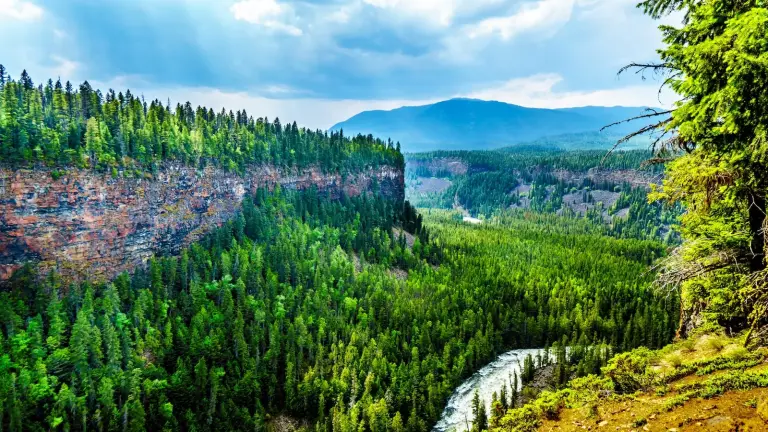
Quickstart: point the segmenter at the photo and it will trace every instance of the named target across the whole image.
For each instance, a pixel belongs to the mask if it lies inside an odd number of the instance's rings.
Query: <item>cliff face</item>
[[[142,178],[113,177],[109,174],[73,169],[55,181],[49,169],[15,170],[0,167],[0,282],[7,280],[14,271],[29,261],[38,262],[43,269],[52,268],[69,277],[106,279],[142,264],[154,254],[175,254],[214,227],[222,224],[237,214],[243,197],[263,187],[272,188],[279,183],[284,189],[305,189],[314,186],[334,197],[343,195],[356,196],[366,191],[378,193],[402,201],[404,194],[403,171],[390,167],[381,167],[364,172],[341,175],[324,173],[318,169],[283,171],[270,166],[251,167],[243,176],[211,167],[200,169],[174,164],[166,164],[155,175]]]

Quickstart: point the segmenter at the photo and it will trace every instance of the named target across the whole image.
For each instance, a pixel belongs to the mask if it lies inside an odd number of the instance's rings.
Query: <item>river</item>
[[[529,354],[534,357],[541,352],[543,356],[544,349],[517,349],[502,354],[492,362],[485,366],[462,383],[451,396],[439,420],[432,430],[434,432],[445,432],[452,431],[459,432],[467,430],[467,424],[471,425],[473,419],[472,412],[472,401],[476,388],[480,397],[490,414],[490,405],[494,391],[498,394],[503,384],[507,384],[507,392],[511,389],[511,377],[515,371],[520,375],[524,359]]]

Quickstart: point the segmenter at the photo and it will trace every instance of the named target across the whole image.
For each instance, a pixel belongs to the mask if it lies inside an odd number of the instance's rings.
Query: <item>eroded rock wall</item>
[[[404,193],[403,171],[391,167],[380,167],[368,171],[343,175],[325,173],[316,168],[283,171],[270,166],[260,166],[249,168],[243,176],[211,167],[201,169],[175,164],[166,164],[155,175],[144,175],[137,178],[121,174],[114,178],[108,173],[71,169],[55,181],[50,169],[20,169],[0,168],[0,284],[26,262],[38,262],[43,269],[52,268],[69,277],[106,279],[142,264],[154,254],[175,254],[210,230],[235,216],[244,197],[263,187],[272,188],[279,183],[284,189],[305,189],[314,186],[338,198],[342,194],[356,197],[367,190],[402,201]]]

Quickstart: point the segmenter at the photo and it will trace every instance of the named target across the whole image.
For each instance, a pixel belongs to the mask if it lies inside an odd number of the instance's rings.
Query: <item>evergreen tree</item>
[[[766,194],[768,182],[766,135],[768,90],[764,64],[755,59],[764,58],[768,50],[768,11],[762,2],[721,0],[707,1],[647,0],[640,4],[654,19],[679,10],[685,19],[680,27],[661,26],[665,47],[659,51],[661,60],[658,64],[630,65],[644,70],[649,69],[668,75],[666,83],[681,97],[672,110],[656,113],[663,118],[647,129],[661,130],[666,135],[656,150],[658,160],[681,154],[668,165],[662,189],[657,190],[653,197],[672,203],[682,203],[688,210],[682,219],[683,245],[669,259],[661,280],[662,287],[682,285],[686,302],[683,308],[732,329],[765,325],[768,301],[768,285],[766,276]]]
[[[472,402],[472,411],[474,420],[473,421],[472,430],[475,432],[480,432],[484,431],[488,429],[488,421],[486,407],[484,403],[480,398],[477,390],[475,390]]]

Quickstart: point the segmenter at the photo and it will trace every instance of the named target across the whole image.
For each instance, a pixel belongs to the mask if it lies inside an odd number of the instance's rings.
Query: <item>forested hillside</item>
[[[558,151],[535,145],[497,151],[452,151],[408,155],[409,201],[365,187],[354,195],[297,187],[297,180],[253,190],[223,180],[221,189],[241,199],[231,218],[175,255],[149,256],[146,264],[108,281],[66,279],[55,267],[22,266],[0,289],[0,430],[201,431],[427,432],[438,421],[450,395],[485,364],[514,348],[542,348],[541,355],[525,357],[491,400],[473,399],[474,418],[463,419],[472,432],[529,432],[540,430],[764,430],[768,420],[768,236],[768,126],[768,9],[762,0],[643,0],[639,6],[654,20],[671,15],[683,19],[678,27],[665,25],[659,63],[629,65],[630,70],[658,75],[681,99],[668,111],[648,113],[636,135],[653,132],[650,151]],[[405,169],[399,145],[370,136],[312,131],[239,113],[144,101],[134,96],[57,83],[35,86],[26,73],[16,82],[0,72],[0,157],[9,170],[46,170],[43,178],[58,178],[74,165],[116,183],[124,174],[151,178],[164,160],[195,167],[212,164],[223,172],[247,173],[248,165],[331,172],[338,177],[384,165]],[[413,119],[424,113],[450,120],[449,137],[458,139],[499,119],[458,115],[468,100],[395,113]],[[582,124],[569,118],[600,115],[602,108],[545,112],[548,121],[562,120],[563,134]],[[49,200],[73,208],[73,225],[100,219],[101,212],[78,212],[77,203],[58,194]],[[208,191],[190,193],[204,212],[214,212]],[[4,197],[7,202],[30,200],[42,191]],[[34,215],[20,214],[13,221],[36,220]],[[63,182],[63,188],[98,188]],[[187,179],[206,172],[193,168]],[[107,231],[110,242],[121,232]]]
[[[478,412],[475,428],[502,432],[546,430],[656,430],[679,431],[722,430],[763,431],[768,423],[768,378],[765,346],[768,340],[768,282],[766,266],[766,193],[768,186],[766,163],[766,136],[768,88],[765,59],[768,54],[768,9],[763,1],[705,1],[645,0],[638,5],[652,18],[684,18],[677,25],[661,25],[664,44],[657,62],[629,65],[627,69],[659,76],[680,98],[669,111],[656,114],[653,126],[637,132],[655,132],[652,161],[666,164],[663,182],[652,189],[649,199],[685,208],[680,220],[681,243],[660,263],[655,285],[657,292],[680,296],[682,317],[677,341],[660,350],[641,348],[615,356],[598,374],[578,379],[565,386],[556,382],[529,403],[495,411],[489,424],[485,413]]]
[[[522,150],[531,149],[535,149],[541,151],[558,151],[602,150],[606,151],[613,148],[617,141],[626,136],[612,126],[602,131],[587,132],[555,135],[548,135],[534,140],[516,143],[508,147],[499,148],[502,151],[517,152]],[[653,141],[650,137],[641,135],[630,139],[622,145],[622,150],[647,150]]]
[[[676,305],[651,295],[645,267],[664,252],[659,243],[608,239],[571,220],[510,220],[496,227],[469,227],[446,216],[428,216],[427,228],[409,205],[399,209],[386,199],[370,197],[330,201],[312,192],[281,192],[262,192],[244,202],[242,215],[175,257],[153,259],[147,267],[107,284],[68,284],[51,274],[45,281],[36,279],[32,268],[21,271],[0,298],[2,330],[0,365],[0,403],[3,429],[251,430],[270,425],[276,415],[291,415],[315,424],[316,430],[426,431],[435,422],[454,386],[505,348],[551,344],[610,345],[610,351],[666,343],[676,326]],[[601,350],[585,357],[583,367],[586,373],[603,364],[608,353]],[[399,225],[417,236],[391,229]]]
[[[511,148],[504,151],[440,152],[408,154],[406,172],[407,196],[417,207],[456,208],[474,216],[490,217],[495,214],[511,211],[554,213],[566,217],[585,218],[604,228],[605,233],[621,237],[642,238],[656,238],[672,244],[680,240],[672,228],[681,212],[680,207],[648,202],[647,195],[651,183],[660,183],[663,166],[643,166],[652,155],[647,151],[616,151],[606,157],[606,151],[579,151],[569,152],[554,150],[545,151],[538,148]]]
[[[36,85],[25,70],[18,80],[11,79],[0,64],[0,162],[19,164],[41,162],[51,165],[71,165],[106,169],[134,164],[147,168],[162,161],[171,160],[194,164],[212,163],[227,169],[242,171],[247,164],[271,164],[284,167],[316,165],[331,171],[383,164],[403,166],[398,144],[375,139],[371,136],[346,137],[340,132],[330,133],[299,128],[295,122],[283,124],[277,117],[271,121],[265,117],[254,118],[244,110],[215,112],[214,108],[194,107],[188,102],[170,106],[170,101],[147,100],[128,91],[116,93],[112,88],[105,92],[94,88],[86,81],[78,86],[58,80]]]

